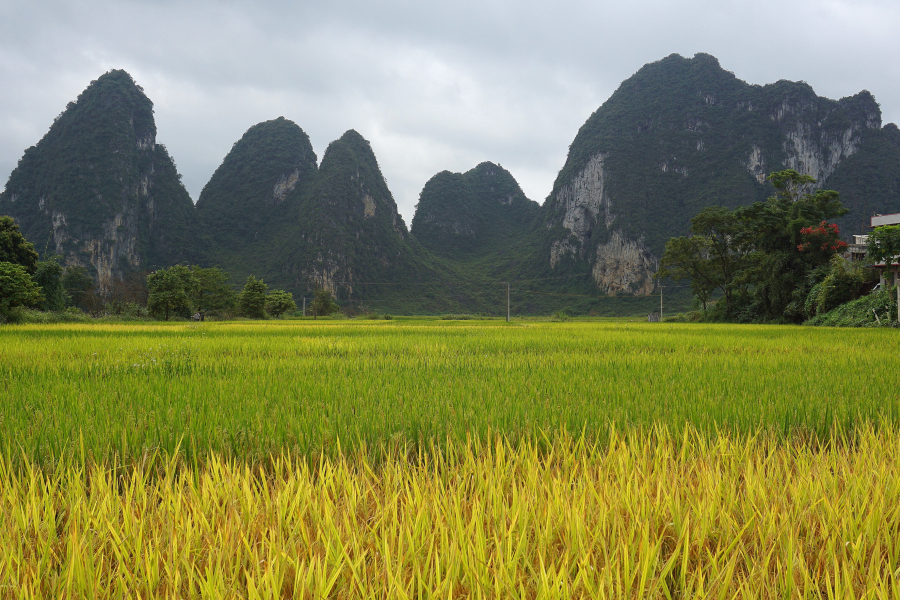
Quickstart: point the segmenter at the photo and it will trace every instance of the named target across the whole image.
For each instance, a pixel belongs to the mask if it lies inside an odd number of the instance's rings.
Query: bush
[[[698,309],[694,311],[680,313],[670,316],[664,316],[663,322],[686,323],[702,322],[704,318],[704,313]]]
[[[115,300],[107,305],[104,315],[120,317],[128,317],[142,319],[150,319],[150,314],[148,308],[134,302],[130,302]]]
[[[881,326],[896,326],[896,288],[888,288],[846,303],[826,313],[809,320],[804,324],[818,326],[853,327],[875,327],[879,326],[878,318],[881,322]],[[878,319],[874,316],[877,312]]]
[[[90,322],[94,319],[78,309],[73,310],[71,309],[60,311],[41,311],[36,309],[20,308],[10,311],[7,321],[9,323],[32,324],[66,323],[81,322]]]
[[[393,318],[391,315],[387,314],[382,315],[377,313],[369,313],[365,315],[365,319],[374,320],[390,320]]]
[[[828,273],[822,281],[812,287],[804,303],[804,312],[807,317],[822,315],[846,303],[859,297],[864,283],[870,279],[871,272],[860,265],[851,263],[836,254],[829,264]]]

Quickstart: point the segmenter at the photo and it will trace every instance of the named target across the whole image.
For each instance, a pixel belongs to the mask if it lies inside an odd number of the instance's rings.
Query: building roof
[[[900,224],[900,213],[892,213],[883,215],[879,214],[871,217],[871,223],[870,228],[888,225],[896,225]]]

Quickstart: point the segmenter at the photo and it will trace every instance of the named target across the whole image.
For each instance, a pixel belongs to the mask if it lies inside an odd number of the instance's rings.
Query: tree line
[[[690,236],[672,237],[666,244],[657,275],[661,279],[688,281],[695,298],[706,319],[738,322],[799,323],[861,296],[873,274],[864,265],[842,258],[848,244],[841,240],[838,225],[829,221],[848,213],[835,190],[814,190],[816,179],[789,169],[770,174],[768,178],[776,192],[768,200],[730,210],[720,206],[705,208],[691,220]],[[881,235],[877,232],[870,239],[869,257],[900,254],[900,235],[896,252],[878,241]]]
[[[31,243],[27,241],[12,217],[0,216],[0,322],[14,320],[18,309],[33,309],[52,312],[70,311],[103,314],[155,317],[159,319],[188,318],[203,320],[209,316],[229,317],[236,316],[255,319],[276,318],[297,312],[297,306],[292,294],[284,290],[270,290],[268,285],[251,275],[239,292],[229,285],[229,273],[217,267],[204,268],[196,265],[176,265],[144,275],[135,274],[125,280],[115,282],[104,298],[98,291],[92,278],[83,266],[62,266],[59,256],[49,256],[42,260]],[[317,288],[308,311],[314,318],[331,314],[340,309],[329,290]]]
[[[268,285],[251,275],[240,292],[234,291],[228,284],[229,275],[218,267],[204,268],[198,266],[177,265],[158,270],[147,276],[148,298],[148,309],[152,315],[168,320],[173,315],[204,320],[209,314],[240,316],[253,319],[278,318],[285,314],[297,312],[297,306],[292,294],[284,290],[269,290]],[[317,288],[309,310],[314,318],[331,314],[339,309],[330,291],[323,288]]]

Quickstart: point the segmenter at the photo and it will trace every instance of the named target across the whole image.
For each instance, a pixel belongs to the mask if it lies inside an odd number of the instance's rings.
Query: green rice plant
[[[61,324],[4,326],[0,331],[0,452],[14,462],[24,455],[36,463],[52,465],[82,440],[87,455],[97,461],[134,462],[157,450],[171,453],[179,444],[185,456],[201,458],[209,453],[257,464],[282,451],[310,459],[365,447],[373,452],[396,443],[430,447],[501,435],[511,442],[533,438],[536,431],[583,433],[602,442],[611,426],[623,432],[664,425],[676,434],[687,427],[714,437],[722,432],[750,435],[771,431],[785,438],[817,439],[836,429],[852,438],[857,428],[880,422],[900,423],[900,372],[883,368],[900,353],[900,339],[890,330],[846,330],[798,327],[610,322],[541,322],[392,320],[388,321],[305,321],[127,324]]]

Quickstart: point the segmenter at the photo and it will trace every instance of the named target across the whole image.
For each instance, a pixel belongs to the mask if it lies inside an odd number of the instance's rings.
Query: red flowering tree
[[[800,230],[801,243],[797,245],[797,250],[809,256],[817,263],[823,263],[829,261],[830,257],[844,250],[848,244],[839,239],[839,229],[837,224],[822,221],[818,226],[805,227]]]

